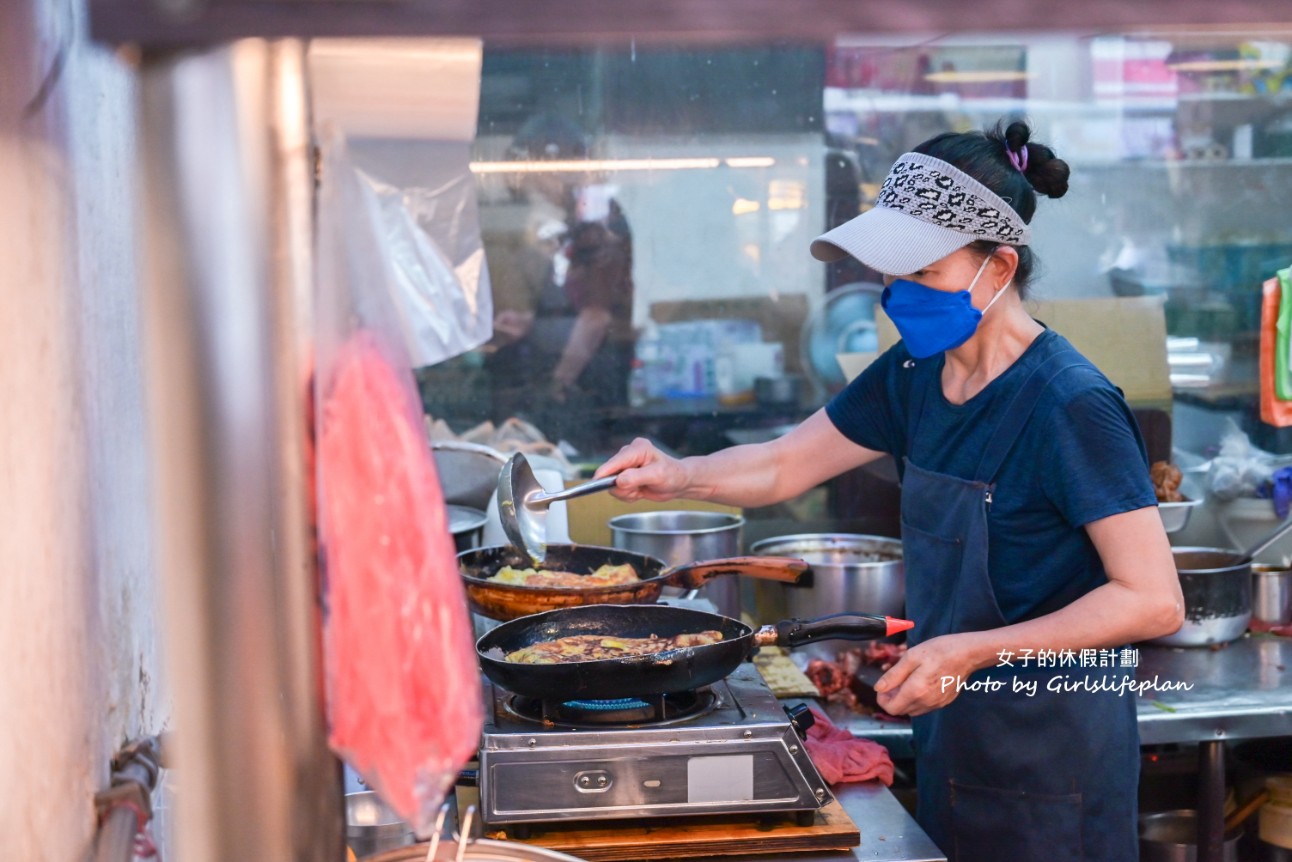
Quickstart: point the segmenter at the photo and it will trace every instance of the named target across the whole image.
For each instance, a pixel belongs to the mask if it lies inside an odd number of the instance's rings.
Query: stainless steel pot
[[[611,543],[613,547],[653,556],[662,560],[671,567],[698,561],[735,557],[740,554],[742,530],[745,520],[742,516],[722,512],[681,510],[662,510],[621,515],[610,519]],[[705,585],[703,593],[723,615],[738,618],[741,612],[740,595],[740,578],[717,578]]]
[[[1189,809],[1141,815],[1139,819],[1139,835],[1140,859],[1144,862],[1194,862],[1197,858],[1197,824],[1196,811]],[[1243,832],[1240,827],[1225,835],[1222,852],[1223,862],[1236,862],[1238,855],[1238,844]]]
[[[1285,566],[1276,566],[1260,564],[1253,564],[1253,601],[1252,616],[1254,620],[1273,625],[1285,625],[1292,622],[1292,569]]]
[[[750,550],[752,554],[799,557],[809,563],[813,571],[787,590],[784,585],[747,583],[745,589],[752,599],[747,608],[760,625],[787,618],[812,618],[849,611],[901,617],[905,601],[905,581],[901,542],[897,539],[863,534],[796,534],[769,538],[755,543]],[[817,653],[828,654],[849,645],[843,641],[825,641],[815,645]]]
[[[1185,621],[1176,633],[1154,639],[1148,643],[1169,646],[1202,646],[1235,640],[1247,630],[1252,614],[1252,577],[1250,557],[1234,550],[1202,547],[1176,547],[1173,553],[1185,601]]]
[[[486,513],[471,507],[456,505],[447,505],[450,529],[453,536],[457,553],[481,547],[485,525],[487,521]]]

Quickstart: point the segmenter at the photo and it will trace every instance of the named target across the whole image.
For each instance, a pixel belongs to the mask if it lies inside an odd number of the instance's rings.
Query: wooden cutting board
[[[733,856],[764,853],[846,850],[860,845],[860,831],[836,800],[817,812],[815,824],[808,826],[796,825],[793,814],[735,820],[728,818],[665,818],[643,821],[625,821],[535,826],[532,835],[522,842],[570,854],[592,862],[629,862],[633,860],[688,859],[709,856]],[[486,837],[500,837],[487,831]]]
[[[808,697],[815,698],[821,697],[819,691],[810,678],[794,664],[786,649],[779,647],[761,647],[752,661],[776,698]]]

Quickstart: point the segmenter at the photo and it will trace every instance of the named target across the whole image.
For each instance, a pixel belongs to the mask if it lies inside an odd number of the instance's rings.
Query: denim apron
[[[1056,677],[1125,676],[1128,671],[1074,667],[1025,667],[989,667],[973,674],[965,682],[1004,681],[999,690],[963,690],[948,706],[912,719],[917,762],[918,822],[953,862],[1068,862],[1134,862],[1138,858],[1136,820],[1139,749],[1134,696],[1122,692],[1047,691],[1047,682]],[[909,641],[914,644],[945,634],[994,629],[1007,625],[998,606],[988,568],[988,524],[995,479],[1047,386],[1066,369],[1087,364],[1068,347],[1038,364],[1002,411],[995,412],[999,423],[971,481],[926,470],[906,457],[901,502],[908,617],[916,622]],[[908,441],[915,440],[925,401],[941,387],[939,362],[908,363],[904,371],[914,374]],[[1035,695],[1014,686],[1035,683]],[[1045,649],[1046,644],[1018,644],[1019,648]]]

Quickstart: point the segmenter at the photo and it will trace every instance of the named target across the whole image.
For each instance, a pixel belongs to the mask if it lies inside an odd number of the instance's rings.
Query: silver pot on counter
[[[681,510],[663,510],[620,515],[609,520],[612,547],[644,554],[661,559],[670,567],[699,561],[734,557],[740,554],[742,530],[745,520],[742,516],[722,512]],[[703,596],[713,602],[719,613],[735,618],[740,618],[740,578],[715,578],[704,586]]]
[[[752,602],[745,605],[760,625],[788,618],[811,618],[849,611],[880,614],[901,617],[905,602],[904,566],[901,541],[893,538],[861,534],[823,533],[777,536],[757,542],[750,548],[752,554],[798,557],[809,563],[813,570],[796,585],[748,579],[745,584],[746,591],[752,590]],[[824,641],[814,645],[819,653],[826,654],[854,645],[844,641]]]
[[[472,507],[450,504],[447,508],[449,519],[449,528],[454,540],[457,553],[481,547],[487,516],[485,512]]]
[[[1247,630],[1252,614],[1252,580],[1251,557],[1229,549],[1198,547],[1177,547],[1172,549],[1185,601],[1185,621],[1176,633],[1147,641],[1153,644],[1169,646],[1202,646],[1227,642],[1237,639]]]

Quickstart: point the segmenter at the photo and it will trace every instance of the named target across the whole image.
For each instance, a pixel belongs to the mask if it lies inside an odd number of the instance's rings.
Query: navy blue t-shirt
[[[1058,374],[1044,394],[996,477],[989,514],[989,573],[1002,614],[1010,624],[1053,612],[1108,581],[1101,560],[1082,526],[1113,515],[1157,504],[1139,427],[1121,393],[1091,364]],[[894,455],[901,472],[903,456],[923,469],[971,480],[1007,404],[1034,367],[1059,350],[1072,348],[1064,338],[1047,328],[1012,366],[961,406],[947,401],[940,385],[944,354],[914,361],[901,342],[883,354],[826,406],[827,415],[844,436],[864,447]],[[930,385],[916,439],[908,439],[913,386],[917,379]]]

